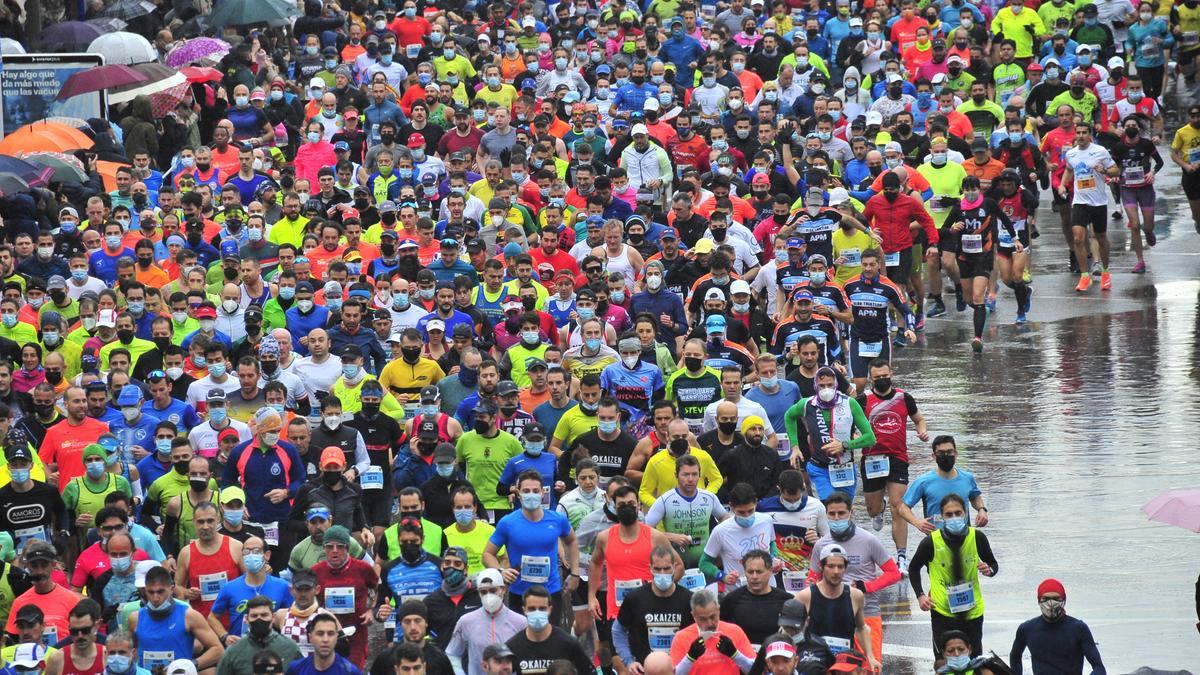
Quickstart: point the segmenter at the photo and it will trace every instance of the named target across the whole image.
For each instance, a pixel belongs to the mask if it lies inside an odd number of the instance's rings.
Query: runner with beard
[[[400,424],[391,417],[379,413],[384,390],[377,381],[367,381],[363,386],[361,393],[362,408],[347,425],[358,432],[363,441],[371,464],[358,479],[364,493],[364,507],[368,521],[376,539],[380,539],[384,530],[389,524],[391,513],[391,500],[385,497],[392,494],[392,466],[395,456],[400,450],[404,436]]]
[[[805,288],[795,292],[793,299],[794,314],[778,325],[774,333],[769,350],[778,356],[782,356],[791,351],[791,346],[801,337],[806,335],[811,336],[817,341],[821,351],[820,365],[830,365],[844,359],[837,328],[832,320],[826,315],[814,312],[814,295],[809,289]]]

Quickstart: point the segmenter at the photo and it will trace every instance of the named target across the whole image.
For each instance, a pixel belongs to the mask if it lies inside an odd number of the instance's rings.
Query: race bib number
[[[521,580],[530,583],[539,583],[543,584],[548,582],[550,578],[551,560],[549,556],[522,556],[520,575]]]
[[[841,256],[845,258],[845,265],[850,266],[858,266],[861,262],[861,249],[855,248],[846,249],[841,252]]]
[[[160,666],[165,667],[175,660],[173,651],[142,651],[142,664],[145,669],[153,671],[153,669]]]
[[[1002,247],[1011,248],[1014,244],[1014,240],[1013,236],[1009,234],[1005,231],[1001,230],[998,237],[999,243]]]
[[[277,520],[272,522],[262,524],[264,532],[264,538],[267,544],[271,546],[277,546],[279,542],[279,528]]]
[[[887,477],[890,473],[890,458],[886,455],[880,455],[876,456],[870,456],[866,457],[864,462],[865,466],[864,471],[866,478],[871,479]]]
[[[37,526],[28,528],[14,530],[13,533],[15,540],[15,551],[21,551],[26,543],[31,540],[49,541],[44,526]]]
[[[352,587],[332,587],[326,588],[324,593],[326,609],[335,614],[353,614],[355,610],[355,589]]]
[[[681,579],[679,584],[690,591],[695,591],[704,588],[707,582],[702,572],[696,568],[691,568],[686,570]]]
[[[834,488],[854,486],[856,481],[855,468],[852,462],[848,462],[843,464],[831,464],[829,468],[830,483]]]
[[[858,348],[858,353],[860,357],[867,358],[873,358],[878,357],[882,353],[883,345],[882,341],[878,342],[866,343],[859,343]]]
[[[616,595],[616,605],[619,609],[627,595],[643,585],[642,579],[635,579],[633,580],[614,580],[614,588]]]
[[[58,641],[57,627],[46,626],[43,632],[42,639],[43,644],[48,647],[54,646]]]
[[[807,586],[807,575],[804,571],[786,570],[782,572],[783,587],[785,591],[796,593],[802,590]]]
[[[378,490],[383,488],[383,471],[381,467],[374,465],[370,465],[363,473],[360,477],[360,486],[365,490]]]
[[[406,45],[406,54],[409,59],[413,59],[417,58],[420,53],[421,49],[421,45],[417,44],[411,45]]]
[[[1188,150],[1188,163],[1200,163],[1200,147],[1196,147]]]
[[[931,212],[938,213],[948,212],[950,209],[951,197],[940,195],[935,195],[930,201],[931,207]]]
[[[396,612],[393,611],[384,622],[384,628],[389,629],[395,631],[397,626],[396,617]]]
[[[212,601],[216,599],[222,587],[228,580],[227,574],[223,572],[212,574],[200,575],[199,580],[199,585],[202,601]]]
[[[780,435],[779,440],[779,444],[777,450],[777,455],[780,461],[787,461],[791,456],[790,438],[785,435]]]
[[[674,637],[675,629],[670,627],[650,626],[647,630],[649,645],[651,651],[665,652],[669,651],[671,643]]]
[[[968,582],[947,587],[947,595],[950,612],[959,613],[971,610],[976,604],[973,584],[969,582]]]
[[[1186,47],[1200,45],[1200,32],[1194,31],[1187,31],[1182,34],[1181,44]]]
[[[885,266],[890,267],[896,267],[900,265],[900,253],[899,251],[890,253],[885,254]]]
[[[1076,184],[1078,190],[1084,190],[1095,189],[1097,185],[1097,180],[1094,174],[1088,174],[1086,175],[1077,175]]]
[[[974,254],[983,253],[982,234],[963,234],[961,237],[961,248],[963,253]]]
[[[1146,173],[1143,166],[1130,166],[1123,169],[1123,178],[1127,184],[1144,182],[1146,177]]]
[[[822,636],[822,638],[830,649],[831,653],[835,655],[844,652],[850,651],[852,644],[850,639],[830,636]]]

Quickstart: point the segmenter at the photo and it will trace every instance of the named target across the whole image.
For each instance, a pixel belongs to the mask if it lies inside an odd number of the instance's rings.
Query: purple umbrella
[[[15,174],[31,187],[40,187],[46,185],[54,171],[53,167],[36,166],[24,160],[9,156],[0,155],[0,173],[8,173]]]
[[[188,40],[171,51],[166,58],[166,64],[174,69],[200,61],[207,60],[215,63],[231,51],[231,46],[223,40],[207,37],[196,37]]]
[[[67,21],[49,27],[42,31],[40,39],[40,44],[43,50],[53,51],[57,48],[82,51],[104,32],[101,28],[88,23],[75,21]]]
[[[57,100],[63,100],[79,95],[113,88],[125,85],[147,82],[149,78],[140,72],[128,66],[119,64],[109,64],[78,72],[70,76],[64,84],[57,96]]]
[[[1159,495],[1142,507],[1142,511],[1152,520],[1179,527],[1196,532],[1200,532],[1200,489],[1181,489],[1168,491]]]

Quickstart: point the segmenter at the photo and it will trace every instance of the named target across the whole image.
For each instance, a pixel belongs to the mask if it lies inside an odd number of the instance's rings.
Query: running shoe
[[[1031,301],[1033,292],[1033,288],[1028,288],[1027,296],[1024,305],[1020,309],[1020,314],[1024,315],[1028,314],[1031,308]]]
[[[914,327],[914,331],[919,332],[923,332],[925,329],[925,314],[917,314],[917,318]]]
[[[1015,323],[1019,325],[1026,324],[1027,322],[1027,318],[1025,313],[1018,313],[1016,317]]]
[[[884,525],[884,517],[882,513],[872,518],[872,526],[875,531],[881,531]]]
[[[972,339],[971,345],[972,349],[975,353],[981,353],[983,350],[983,343],[980,337],[976,337]]]
[[[956,290],[956,310],[959,312],[964,312],[967,308],[967,304],[962,294],[961,290]]]
[[[939,297],[932,300],[932,305],[925,315],[932,318],[944,315],[947,311],[944,303]]]
[[[1144,237],[1147,245],[1153,248],[1156,244],[1156,235],[1153,229],[1148,230],[1143,230]]]
[[[1132,270],[1132,273],[1137,274],[1144,274],[1146,271],[1146,266],[1144,261],[1140,261],[1136,263]]]
[[[1112,285],[1111,280],[1111,275],[1109,271],[1103,271],[1101,275],[1101,290],[1111,290]]]
[[[1091,276],[1096,277],[1100,277],[1103,271],[1101,264],[1097,261],[1092,261],[1090,266],[1090,270]]]
[[[896,556],[896,564],[903,578],[908,576],[908,563],[906,553],[898,553]]]
[[[990,294],[985,301],[985,305],[989,313],[995,313],[997,304],[997,299],[994,294]]]
[[[893,339],[892,344],[897,347],[905,347],[909,344],[904,336],[903,332],[897,332],[896,336]]]
[[[1080,276],[1080,279],[1075,289],[1078,292],[1084,292],[1088,290],[1092,282],[1091,276],[1085,274]]]
[[[1112,214],[1112,221],[1119,221],[1124,218],[1124,214],[1119,210],[1118,210]]]
[[[1075,255],[1072,251],[1069,256],[1069,271],[1074,274],[1080,273],[1080,268],[1075,256]]]

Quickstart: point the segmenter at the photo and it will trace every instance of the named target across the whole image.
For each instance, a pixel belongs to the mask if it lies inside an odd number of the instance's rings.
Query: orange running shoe
[[[1078,292],[1084,292],[1088,290],[1092,282],[1090,274],[1083,274],[1080,278],[1079,282],[1075,289]]]
[[[1101,275],[1101,289],[1105,291],[1111,290],[1111,275],[1109,271],[1103,271]]]

